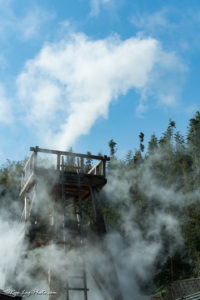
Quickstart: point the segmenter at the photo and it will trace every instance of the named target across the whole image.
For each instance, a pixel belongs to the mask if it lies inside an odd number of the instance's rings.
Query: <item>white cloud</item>
[[[90,15],[91,16],[93,17],[98,15],[100,10],[100,7],[103,6],[104,6],[112,2],[114,0],[90,0],[90,4],[91,8]]]
[[[149,31],[152,32],[155,30],[158,31],[162,28],[168,28],[172,26],[172,24],[169,20],[169,10],[166,8],[164,8],[151,14],[147,13],[141,14],[137,14],[133,15],[131,19],[131,23],[137,27],[137,28],[141,28]]]
[[[10,99],[7,98],[5,94],[5,92],[3,86],[0,85],[0,123],[4,123],[8,124],[12,122],[13,120],[13,114],[11,108],[11,104]]]
[[[200,50],[199,49],[200,42],[199,35],[195,34],[200,30],[200,17],[199,10],[197,7],[189,5],[189,2],[187,6],[182,6],[178,7],[174,6],[163,6],[163,8],[157,11],[148,12],[147,10],[142,12],[135,12],[130,19],[130,21],[134,26],[136,28],[140,30],[140,35],[150,35],[163,41],[168,48],[169,49],[178,49],[178,52],[183,51],[188,51],[192,52],[196,49]]]
[[[26,40],[27,40],[34,37],[38,35],[42,26],[42,25],[51,20],[54,16],[53,14],[43,10],[41,8],[37,7],[36,7],[33,9],[29,10],[25,16],[21,19],[21,18],[17,20],[17,28],[22,35],[22,37]]]
[[[188,115],[193,116],[198,110],[199,112],[199,107],[195,104],[192,104],[190,105],[185,108],[185,111]]]
[[[63,40],[58,43],[50,44],[45,45],[38,55],[33,59],[27,62],[23,71],[18,77],[17,82],[23,112],[26,116],[26,122],[39,127],[42,140],[47,146],[55,147],[59,149],[65,149],[71,146],[78,137],[83,134],[87,134],[97,119],[101,117],[106,118],[108,114],[109,104],[121,95],[125,95],[129,89],[134,88],[143,94],[143,98],[152,93],[156,95],[156,91],[161,100],[166,104],[172,101],[173,91],[165,88],[167,85],[167,74],[171,74],[175,71],[183,72],[182,66],[174,54],[164,52],[157,40],[150,38],[144,39],[132,38],[122,41],[117,36],[111,37],[101,40],[91,40],[83,34],[74,34],[67,41]],[[163,90],[160,86],[162,76],[164,79]]]
[[[3,1],[0,4],[0,37],[3,39],[13,34],[18,38],[24,40],[28,40],[39,35],[42,26],[53,18],[54,18],[54,14],[48,11],[43,9],[39,6],[34,5],[27,8],[25,14],[19,15],[15,12],[14,5],[13,5],[15,1]]]

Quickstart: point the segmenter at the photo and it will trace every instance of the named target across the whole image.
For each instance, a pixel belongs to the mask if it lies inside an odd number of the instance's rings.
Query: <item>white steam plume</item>
[[[120,210],[121,228],[125,241],[119,233],[108,235],[107,241],[116,263],[117,268],[124,299],[146,299],[141,287],[149,282],[152,290],[153,284],[152,279],[158,271],[158,266],[163,266],[167,259],[177,251],[181,249],[184,243],[180,228],[180,224],[177,217],[173,212],[181,212],[187,205],[186,199],[190,198],[197,202],[197,198],[194,192],[190,193],[184,195],[183,190],[176,191],[176,187],[166,187],[162,185],[156,176],[153,166],[158,159],[164,162],[164,156],[160,152],[155,155],[148,158],[139,168],[132,170],[122,167],[118,162],[111,172],[108,178],[108,183],[104,190],[105,195],[109,203],[112,203],[111,208],[120,205]],[[144,202],[134,193],[134,187],[137,187],[137,191],[144,196],[147,201],[146,213],[142,214]]]
[[[174,54],[163,51],[159,42],[152,38],[130,38],[126,40],[122,40],[117,36],[112,36],[108,38],[100,40],[92,40],[83,34],[72,34],[67,39],[56,43],[46,44],[35,58],[27,62],[23,70],[17,79],[18,90],[21,101],[21,109],[24,119],[24,114],[27,123],[40,128],[39,133],[42,142],[49,147],[55,147],[63,150],[70,147],[78,137],[89,132],[97,119],[101,117],[107,118],[110,103],[121,95],[125,95],[132,87],[143,94],[143,100],[148,92],[155,93],[163,104],[171,105],[175,102],[175,98],[176,91],[173,84],[169,83],[166,78],[168,74],[183,72],[183,67]],[[161,84],[160,77],[164,76],[165,85]],[[161,86],[169,87],[159,90]],[[159,88],[157,83],[159,80]]]
[[[194,198],[195,192],[184,194],[181,190],[175,193],[175,187],[168,188],[162,185],[155,175],[155,171],[152,167],[157,160],[164,161],[163,153],[157,153],[149,158],[141,166],[133,170],[129,170],[118,165],[110,172],[107,185],[102,196],[107,198],[109,202],[121,204],[120,215],[122,221],[121,226],[123,232],[123,236],[118,232],[111,232],[106,236],[104,242],[101,238],[98,244],[92,235],[92,243],[88,242],[84,256],[85,264],[88,271],[96,270],[108,281],[112,272],[112,266],[105,250],[106,248],[110,249],[114,259],[114,263],[118,271],[119,283],[123,294],[124,300],[140,300],[149,299],[144,295],[141,285],[151,281],[156,272],[156,266],[165,263],[166,259],[182,246],[183,241],[178,220],[172,213],[169,207],[173,210],[180,211],[188,204],[184,201],[188,198]],[[50,268],[61,282],[65,281],[67,276],[68,264],[74,264],[78,259],[77,251],[72,247],[65,252],[63,248],[58,245],[52,244],[34,249],[30,249],[23,263],[23,267],[19,266],[15,275],[10,268],[10,262],[15,266],[17,262],[19,251],[10,251],[17,248],[15,240],[16,232],[11,224],[4,226],[1,221],[0,224],[9,234],[6,235],[1,232],[1,254],[9,252],[8,260],[0,259],[0,270],[6,269],[8,277],[13,285],[17,284],[20,290],[25,287],[30,290],[35,289],[48,289],[47,279],[45,283],[45,276]],[[49,211],[53,203],[47,185],[42,182],[37,187],[39,196],[32,211],[37,216],[41,216],[41,211],[44,218],[46,217],[46,223],[49,219]],[[141,206],[137,203],[138,199],[131,191],[137,185],[138,190],[144,194],[147,200],[147,207],[145,215],[143,214],[142,224],[138,224],[138,218],[141,218],[140,211]],[[91,277],[89,274],[89,299],[96,300],[104,299]],[[5,279],[0,272],[0,288],[13,288],[7,282],[4,286]],[[33,296],[27,299],[40,299],[41,296]],[[57,219],[62,220],[62,215]],[[57,214],[59,210],[57,206]],[[108,295],[108,299],[112,298]],[[76,300],[81,299],[77,297]]]

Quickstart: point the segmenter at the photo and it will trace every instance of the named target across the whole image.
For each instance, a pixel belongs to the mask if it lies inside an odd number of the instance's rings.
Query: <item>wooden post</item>
[[[83,157],[79,158],[81,159],[81,172],[84,173],[84,158]]]
[[[34,151],[33,162],[33,170],[34,172],[37,166],[37,152],[39,148],[40,147],[36,146]]]
[[[92,201],[93,211],[95,216],[95,220],[97,216],[97,205],[95,195],[94,196],[94,191],[92,187],[90,187],[90,192]]]
[[[99,202],[96,196],[96,189],[94,187],[90,187],[90,191],[92,200],[93,208],[96,221],[97,231],[99,235],[102,235],[106,233],[106,228],[102,212],[100,206]]]
[[[66,220],[65,216],[66,218],[65,203],[65,197],[64,182],[64,156],[62,156],[62,166],[61,171],[62,169],[61,178],[61,184],[62,194],[62,198],[63,214],[63,239],[64,247],[64,251],[66,251],[65,236],[66,238],[65,233]]]
[[[57,170],[60,170],[60,154],[57,154]]]
[[[77,164],[74,166],[77,166],[77,170],[76,168],[77,171],[77,174],[81,173],[80,172],[80,162],[79,157],[76,158]]]
[[[67,296],[66,300],[70,300],[69,295],[69,288],[68,279],[67,281],[66,288],[67,292]]]
[[[84,269],[83,274],[84,288],[84,300],[87,300],[88,299],[87,294],[87,286],[86,277],[86,273]]]
[[[95,171],[95,175],[99,175],[99,166],[100,165],[96,166]]]
[[[103,176],[106,177],[106,160],[104,160],[102,161],[103,165]]]

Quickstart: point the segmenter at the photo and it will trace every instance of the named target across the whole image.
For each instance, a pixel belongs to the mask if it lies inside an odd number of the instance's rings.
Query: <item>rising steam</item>
[[[121,95],[126,95],[132,88],[142,95],[142,102],[138,109],[140,113],[148,93],[156,94],[156,98],[166,105],[173,105],[179,84],[175,84],[177,78],[182,78],[176,75],[185,69],[174,54],[165,52],[158,41],[152,38],[144,38],[132,37],[126,40],[122,40],[117,36],[113,36],[100,40],[93,40],[82,34],[72,34],[66,39],[56,43],[46,44],[35,58],[28,61],[17,80],[18,91],[21,102],[21,114],[27,125],[35,127],[39,126],[38,133],[43,144],[47,146],[62,150],[71,147],[78,137],[88,133],[99,117],[107,118],[110,103],[114,101]],[[165,78],[168,73],[173,80]],[[161,81],[164,76],[164,85]]]
[[[152,167],[157,160],[164,161],[164,153],[154,153],[139,167],[134,170],[129,170],[121,166],[119,162],[114,163],[109,173],[108,182],[100,198],[104,202],[106,201],[114,207],[116,205],[121,207],[119,217],[121,221],[121,227],[120,231],[114,230],[110,230],[107,236],[98,243],[88,243],[83,254],[84,259],[87,271],[88,271],[89,299],[96,300],[104,299],[95,282],[91,274],[93,269],[97,269],[108,280],[112,271],[110,259],[105,250],[107,247],[112,255],[118,276],[122,293],[125,300],[138,300],[148,299],[151,297],[144,294],[143,287],[150,283],[149,295],[153,288],[152,284],[152,279],[158,270],[157,267],[165,263],[168,257],[172,255],[183,246],[183,239],[181,235],[178,219],[170,210],[174,209],[181,212],[185,208],[186,204],[185,199],[189,197],[194,199],[195,192],[185,194],[180,190],[175,192],[175,187],[168,188],[161,183],[156,176],[155,171]],[[1,249],[1,253],[6,253],[9,247],[18,249],[16,252],[10,251],[9,261],[0,260],[1,270],[6,269],[8,281],[7,282],[0,272],[0,288],[10,288],[17,283],[19,289],[25,286],[31,289],[48,289],[47,284],[41,274],[46,274],[49,268],[53,270],[59,280],[64,283],[66,276],[66,269],[69,264],[76,264],[79,256],[78,252],[72,248],[65,252],[62,247],[51,243],[50,245],[30,250],[21,267],[17,269],[17,273],[13,274],[13,269],[8,267],[11,265],[16,266],[22,244],[16,244],[16,230],[10,225],[8,229],[8,235],[1,235]],[[137,185],[138,190],[144,194],[147,199],[147,205],[145,215],[141,222],[139,221],[142,207],[136,203],[138,200],[137,195],[134,195],[133,188]],[[41,184],[39,194],[51,203],[52,201],[48,190],[45,190],[46,186]],[[41,201],[39,201],[35,207],[35,213],[41,212]],[[48,217],[48,205],[43,206],[43,215]],[[40,299],[41,296],[32,296],[27,299]],[[72,299],[77,300],[81,298],[75,295]],[[108,284],[108,291],[107,298],[110,299]],[[166,244],[166,240],[171,242]],[[45,206],[47,210],[45,213]]]

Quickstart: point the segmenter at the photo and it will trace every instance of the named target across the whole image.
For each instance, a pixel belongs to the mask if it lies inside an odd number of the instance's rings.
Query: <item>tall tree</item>
[[[116,147],[117,143],[112,139],[109,141],[110,155],[113,157],[115,155],[116,151]]]
[[[148,153],[151,154],[157,149],[158,149],[158,140],[155,134],[152,134],[151,137],[150,141],[148,143]]]
[[[178,131],[177,131],[174,136],[175,142],[175,151],[178,153],[183,153],[185,150],[185,142],[183,134],[182,136],[181,133]]]
[[[195,158],[200,158],[200,112],[198,111],[197,110],[195,117],[190,119],[188,135],[187,136],[188,145],[189,151],[193,154]]]
[[[142,132],[141,131],[139,135],[140,143],[140,151],[143,152],[144,150],[144,143],[143,145],[144,139],[144,133]]]
[[[188,150],[190,155],[191,155],[193,162],[192,166],[193,170],[193,174],[195,185],[195,187],[199,187],[200,179],[200,112],[198,111],[197,110],[195,117],[191,119],[190,119],[188,135],[187,134]]]
[[[172,141],[173,137],[174,130],[175,126],[175,122],[170,119],[169,122],[169,124],[167,129],[163,134],[163,135],[160,140],[159,142],[161,146],[171,146]]]

